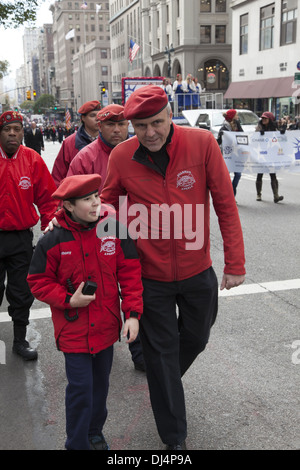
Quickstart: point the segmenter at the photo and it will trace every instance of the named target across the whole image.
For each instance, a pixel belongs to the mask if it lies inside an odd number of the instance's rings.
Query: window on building
[[[291,44],[296,42],[297,22],[297,0],[282,0],[281,5],[281,39],[280,43],[282,47],[282,45]]]
[[[216,25],[215,28],[215,42],[218,44],[225,44],[226,42],[226,26]]]
[[[226,12],[226,0],[216,0],[216,4],[215,9],[216,12]]]
[[[274,3],[264,7],[260,9],[260,50],[264,50],[273,48],[274,44],[274,23],[275,7]]]
[[[101,54],[101,58],[104,59],[108,58],[107,57],[107,49],[101,49],[100,54]]]
[[[248,14],[246,14],[240,16],[240,55],[249,53],[248,52]]]
[[[256,74],[263,74],[263,66],[257,66],[256,69]]]
[[[200,26],[200,43],[203,44],[207,44],[211,43],[211,27],[210,25],[206,25],[204,26]]]
[[[200,12],[211,12],[211,0],[200,0]]]
[[[102,66],[101,69],[102,75],[108,75],[108,67],[106,66]]]

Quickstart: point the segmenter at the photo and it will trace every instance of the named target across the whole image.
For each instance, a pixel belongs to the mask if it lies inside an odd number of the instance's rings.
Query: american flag
[[[80,8],[85,9],[88,7],[87,2],[83,2]]]
[[[65,120],[66,128],[68,131],[71,127],[71,116],[69,111],[67,107],[65,115]]]
[[[131,38],[130,40],[129,58],[130,63],[132,63],[140,47],[140,46],[135,43]]]

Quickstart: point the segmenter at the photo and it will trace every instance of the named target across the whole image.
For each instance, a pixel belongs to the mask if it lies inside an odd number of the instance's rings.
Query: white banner
[[[223,156],[229,171],[229,172],[252,173],[276,173],[282,170],[293,172],[300,172],[300,130],[294,130],[292,131],[286,131],[283,135],[279,131],[273,132],[265,132],[263,136],[258,132],[248,133],[224,131],[222,138],[222,144]]]

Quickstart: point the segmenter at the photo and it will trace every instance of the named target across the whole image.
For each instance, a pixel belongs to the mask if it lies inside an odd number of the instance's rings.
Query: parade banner
[[[276,173],[283,170],[293,172],[300,172],[300,130],[295,130],[291,131],[286,131],[283,135],[279,131],[273,132],[265,132],[262,136],[259,132],[245,133],[224,131],[222,138],[222,150],[224,159],[230,172],[251,173]]]

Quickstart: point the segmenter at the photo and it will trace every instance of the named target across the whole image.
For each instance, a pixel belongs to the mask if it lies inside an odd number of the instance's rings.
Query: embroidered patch
[[[114,237],[106,237],[101,239],[101,245],[100,252],[104,252],[104,255],[111,255],[115,254],[116,250],[116,241]]]
[[[187,190],[192,189],[195,183],[196,183],[195,179],[192,174],[191,171],[185,170],[184,170],[177,175],[177,188],[179,188],[182,190]]]
[[[19,186],[20,186],[22,190],[23,189],[25,190],[30,188],[31,186],[31,181],[29,177],[21,177],[20,179]]]

